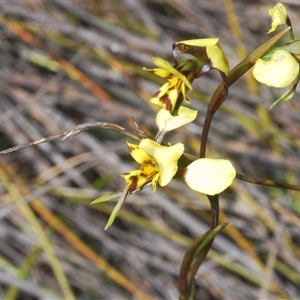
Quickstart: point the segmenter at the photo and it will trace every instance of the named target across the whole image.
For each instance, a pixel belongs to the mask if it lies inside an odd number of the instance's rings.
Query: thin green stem
[[[210,229],[213,229],[218,226],[219,220],[219,194],[212,196],[207,195],[208,198],[210,203],[211,209],[211,218]]]
[[[209,235],[210,231],[208,231],[196,239],[193,243],[188,249],[184,256],[181,266],[179,277],[179,300],[185,300],[189,299],[189,296],[191,288],[191,283],[188,279],[191,268],[192,263],[194,259],[194,255],[197,250],[199,246],[208,235]]]

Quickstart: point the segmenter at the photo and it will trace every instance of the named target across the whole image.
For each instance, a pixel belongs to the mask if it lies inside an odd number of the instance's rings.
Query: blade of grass
[[[53,60],[57,62],[62,69],[67,73],[69,77],[77,81],[81,84],[87,89],[91,91],[95,96],[103,101],[111,101],[111,96],[97,85],[88,77],[81,71],[69,62],[64,59],[53,52],[49,50],[33,35],[27,30],[25,25],[20,22],[4,19],[6,18],[0,18],[0,22],[5,25],[8,29],[19,37],[24,41],[29,44],[39,49],[44,51],[50,55]]]
[[[118,217],[120,219],[126,220],[126,221],[146,229],[150,231],[160,235],[184,247],[188,247],[192,244],[193,240],[189,238],[184,235],[177,232],[170,228],[161,226],[152,221],[146,219],[134,213],[127,211],[125,207],[120,213]],[[237,275],[254,284],[261,287],[262,281],[261,275],[250,270],[246,267],[242,265],[237,262],[228,261],[228,259],[214,250],[210,250],[207,257],[220,264],[225,268],[231,271]],[[87,196],[82,195],[82,199],[78,198],[78,193],[74,191],[74,195],[69,194],[69,200],[79,202],[90,207],[108,214],[108,215],[112,213],[113,206],[107,204],[101,203],[101,205],[95,205],[91,206],[90,201]],[[278,291],[278,287],[272,283],[270,290],[274,292]],[[60,195],[59,189],[54,189],[52,192],[56,195]],[[232,226],[228,226],[228,228]],[[65,194],[62,195],[66,196]]]
[[[151,296],[141,290],[132,282],[114,268],[109,265],[103,258],[96,253],[85,243],[74,234],[71,229],[67,227],[64,223],[54,216],[49,209],[40,202],[36,200],[31,201],[31,205],[36,212],[52,227],[58,232],[75,248],[86,257],[96,264],[95,265],[109,277],[125,289],[136,297],[140,299],[151,299]]]
[[[39,254],[41,249],[37,247],[36,247],[32,249],[24,261],[19,270],[18,275],[18,279],[26,279],[29,273],[32,266],[36,260]],[[12,300],[17,299],[19,293],[19,289],[18,288],[13,286],[14,287],[9,288],[4,296],[4,300]]]
[[[19,204],[19,207],[26,215],[34,225],[34,227],[38,232],[38,237],[43,238],[42,242],[46,243],[43,230],[40,226],[31,209],[31,208],[51,226],[54,230],[62,235],[70,244],[87,258],[94,262],[96,266],[114,281],[137,298],[142,299],[151,299],[151,296],[141,290],[131,281],[114,268],[109,265],[103,258],[96,253],[86,244],[68,227],[64,223],[54,216],[50,210],[37,199],[32,200],[29,206],[26,202],[22,201],[23,195],[31,193],[18,179],[16,175],[12,173],[12,170],[6,167],[5,169],[7,174],[4,172],[4,168],[0,170],[0,179],[6,183],[6,187]],[[58,272],[57,277],[65,294],[64,299],[74,299],[68,284],[68,282],[58,261],[56,261],[54,267],[60,270],[53,269],[56,273]],[[54,252],[53,248],[50,252],[50,246],[42,244],[45,251],[53,260]],[[15,182],[13,186],[9,179],[13,177]],[[0,165],[4,165],[0,159]],[[19,191],[19,188],[22,192],[22,195]]]
[[[15,174],[11,173],[12,170],[5,169],[3,163],[0,159],[0,179],[2,183],[5,187],[12,199],[14,199],[19,205],[18,207],[31,225],[33,230],[43,249],[48,258],[50,264],[60,286],[65,299],[75,299],[74,295],[68,281],[63,269],[56,255],[53,247],[45,231],[40,224],[35,215],[30,207],[26,202],[22,201],[23,197],[19,189],[20,188],[19,183],[12,182],[10,178],[15,178]]]

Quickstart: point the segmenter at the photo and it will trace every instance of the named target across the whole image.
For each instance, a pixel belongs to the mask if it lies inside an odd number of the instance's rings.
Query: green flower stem
[[[219,194],[211,196],[209,195],[207,195],[207,196],[209,200],[211,208],[211,216],[210,229],[213,229],[218,226],[219,218]]]
[[[192,292],[194,292],[194,279],[196,274],[206,257],[213,243],[214,239],[212,239],[201,252],[197,257],[190,270],[189,271],[188,279],[189,289],[189,298],[186,299],[192,299]]]
[[[222,82],[217,89],[209,102],[206,115],[201,136],[200,153],[199,158],[204,158],[205,157],[206,147],[209,131],[212,120],[214,115],[217,110],[225,100],[227,96],[228,92],[228,87],[229,87],[227,78],[224,72],[219,71],[223,80]]]
[[[211,229],[206,233],[208,233],[203,240],[194,253],[193,257],[195,257],[195,259],[189,271],[188,278],[188,283],[190,287],[190,291],[193,284],[196,274],[202,263],[206,257],[213,243],[215,236],[223,230],[228,224],[228,222],[220,224],[213,229]]]
[[[191,288],[191,284],[189,284],[188,280],[189,274],[194,257],[194,255],[201,244],[209,234],[212,231],[210,230],[205,233],[196,239],[193,243],[188,249],[184,256],[181,266],[179,277],[179,300],[185,300],[189,299],[190,292]]]
[[[192,299],[194,280],[196,274],[199,268],[206,257],[208,252],[212,245],[214,239],[216,235],[228,225],[228,223],[223,223],[214,228],[209,230],[205,233],[196,239],[191,246],[187,251],[184,257],[180,272],[179,289],[179,300],[185,300]]]

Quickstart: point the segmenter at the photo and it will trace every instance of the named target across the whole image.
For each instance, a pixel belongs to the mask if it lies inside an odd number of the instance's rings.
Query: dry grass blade
[[[49,238],[44,230],[39,223],[32,210],[28,204],[22,202],[22,194],[18,191],[25,188],[20,186],[20,182],[13,182],[9,180],[12,178],[12,174],[11,170],[5,170],[1,162],[0,179],[3,184],[7,190],[10,196],[19,204],[19,208],[32,227],[33,231],[34,231],[43,249],[49,260],[51,266],[60,285],[62,294],[64,298],[69,299],[74,299],[75,297],[63,270],[57,258],[54,250]]]
[[[27,278],[30,271],[30,270],[34,264],[34,263],[38,257],[40,250],[39,248],[35,248],[29,253],[28,257],[27,257],[19,270],[18,278],[21,279],[25,279]],[[12,300],[17,299],[19,292],[18,288],[14,286],[12,286],[7,292],[4,297],[4,299],[8,299]]]
[[[39,145],[43,143],[47,143],[55,140],[60,139],[63,141],[70,137],[75,136],[84,131],[85,131],[97,128],[101,128],[117,132],[130,137],[134,139],[139,140],[141,139],[141,136],[127,130],[121,126],[117,124],[115,124],[104,122],[93,122],[89,123],[86,123],[77,125],[74,129],[63,133],[46,137],[39,140],[35,141],[25,144],[19,145],[0,151],[0,154],[6,154],[22,150],[30,147]]]

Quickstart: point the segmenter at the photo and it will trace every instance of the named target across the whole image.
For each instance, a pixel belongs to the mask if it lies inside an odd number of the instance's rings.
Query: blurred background
[[[122,189],[125,181],[118,175],[139,167],[129,155],[125,140],[134,141],[118,133],[95,128],[63,141],[58,140],[0,156],[0,299],[176,299],[179,270],[184,253],[194,239],[208,230],[210,214],[207,197],[191,190],[181,181],[175,180],[154,194],[149,188],[130,196],[113,226],[103,231],[115,202],[89,205],[96,198]],[[155,116],[157,109],[148,101],[164,81],[150,73],[143,71],[141,67],[153,67],[152,56],[159,56],[171,62],[172,43],[191,38],[218,37],[232,68],[249,53],[270,37],[266,33],[271,25],[268,10],[276,4],[270,1],[6,1],[0,3],[0,150],[71,130],[78,124],[95,121],[116,123],[130,130],[134,129],[132,118],[151,135],[156,135]],[[221,213],[220,222],[231,222],[218,237],[196,277],[196,299],[296,299],[300,294],[300,193],[277,188],[269,188],[235,180],[233,185],[220,196]],[[208,142],[207,157],[230,159],[240,173],[299,185],[300,111],[299,89],[293,99],[268,110],[269,106],[284,91],[257,85],[250,72],[230,88],[229,96],[214,118]],[[211,72],[194,83],[190,107],[200,110],[195,122],[168,134],[164,141],[185,143],[186,152],[197,156],[207,103],[220,81],[219,73]],[[296,1],[285,3],[297,38],[300,36],[300,4]]]

